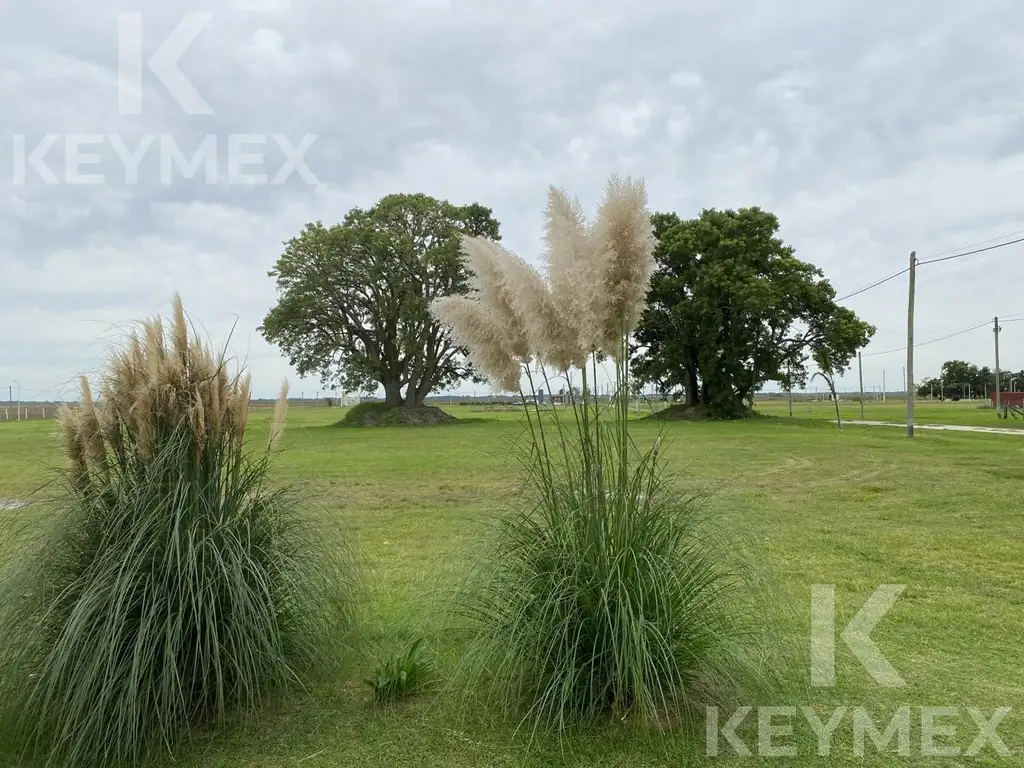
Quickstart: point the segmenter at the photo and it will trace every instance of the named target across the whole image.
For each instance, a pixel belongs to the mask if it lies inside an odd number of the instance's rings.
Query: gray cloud
[[[130,319],[161,309],[176,288],[213,337],[222,340],[235,322],[234,348],[252,364],[258,394],[272,394],[289,367],[254,331],[275,297],[267,272],[285,240],[312,219],[339,220],[347,210],[395,191],[416,191],[493,206],[509,244],[531,259],[540,248],[540,212],[548,183],[565,185],[592,206],[609,171],[645,175],[654,208],[694,216],[702,207],[760,205],[779,214],[787,242],[826,271],[842,295],[904,266],[912,248],[922,256],[1024,228],[1020,198],[1024,176],[1024,9],[1009,0],[938,6],[918,0],[887,4],[847,2],[750,4],[738,2],[582,2],[287,0],[140,3],[133,8],[108,0],[82,5],[45,0],[7,9],[0,34],[0,196],[0,383],[18,378],[26,391],[61,394],[78,371],[97,368],[108,336]],[[1022,250],[1012,248],[920,269],[917,337],[923,342],[976,324],[994,314],[1024,314]],[[154,76],[144,74],[142,115],[118,115],[118,13],[142,7],[144,55],[149,56],[188,11],[213,11],[210,22],[181,58],[181,69],[213,109],[213,115],[188,115]],[[294,146],[308,133],[318,136],[305,158],[319,183],[313,187],[293,173],[283,185],[227,185],[227,138],[233,134],[282,134]],[[125,164],[107,138],[95,148],[102,185],[49,184],[30,168],[17,179],[16,136],[31,150],[46,134],[59,134],[45,166],[62,177],[64,136],[116,135],[130,152],[152,136],[134,184],[125,184]],[[881,329],[869,352],[900,347],[905,323],[905,282],[897,279],[849,303]],[[219,184],[160,173],[160,142],[169,143],[189,155],[210,135],[218,138]],[[919,350],[918,375],[931,374],[949,356],[989,362],[992,332],[982,330]],[[900,354],[864,358],[867,382],[899,381]],[[1004,327],[1006,364],[1024,367],[1024,323]],[[260,171],[273,177],[286,159],[272,139]]]

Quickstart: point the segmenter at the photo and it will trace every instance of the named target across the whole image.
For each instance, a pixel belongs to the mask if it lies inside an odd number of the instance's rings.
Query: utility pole
[[[999,336],[1000,328],[998,322],[998,318],[996,315],[993,326],[995,343],[995,406],[997,418],[1001,418],[1000,414],[1001,400],[1000,394],[1001,386],[1001,378],[999,358]]]
[[[883,368],[882,377],[882,402],[885,403],[886,401],[886,388],[885,375],[885,371]]]
[[[913,372],[914,350],[914,320],[916,265],[916,251],[912,251],[909,258],[908,330],[907,353],[907,362],[904,370],[906,399],[907,436],[912,439],[914,432],[914,425],[913,421],[914,413]]]
[[[865,417],[864,392],[862,361],[862,354],[858,350],[858,367],[859,377],[860,399],[860,412],[862,421]]]

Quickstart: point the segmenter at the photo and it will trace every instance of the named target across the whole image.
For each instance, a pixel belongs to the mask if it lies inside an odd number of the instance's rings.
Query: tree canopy
[[[648,295],[648,304],[635,335],[635,370],[639,380],[655,384],[662,392],[684,396],[687,406],[705,406],[720,416],[736,416],[747,410],[744,401],[771,380],[789,388],[806,384],[811,362],[832,377],[843,374],[859,348],[867,344],[876,329],[835,301],[835,292],[818,267],[795,258],[794,251],[778,237],[778,217],[757,207],[726,210],[705,209],[697,219],[682,220],[676,213],[657,213],[652,217],[659,243],[654,255],[658,265]]]
[[[300,234],[285,243],[286,248],[268,275],[276,280],[278,301],[258,329],[268,341],[280,346],[300,375],[318,374],[326,386],[341,386],[344,390],[372,392],[382,385],[388,405],[420,406],[429,392],[472,375],[461,350],[452,341],[448,331],[431,317],[428,308],[433,298],[466,291],[468,277],[460,259],[460,236],[466,235],[500,239],[499,226],[490,209],[476,203],[459,206],[421,194],[386,196],[370,209],[352,208],[341,223],[327,228],[322,222],[308,223]]]

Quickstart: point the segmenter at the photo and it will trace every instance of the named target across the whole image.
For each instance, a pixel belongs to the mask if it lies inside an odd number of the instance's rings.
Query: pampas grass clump
[[[192,728],[221,722],[228,716],[255,713],[268,695],[302,679],[314,664],[335,657],[351,624],[351,584],[346,564],[330,553],[337,544],[305,518],[288,495],[266,485],[270,457],[284,427],[287,387],[283,388],[271,423],[269,441],[254,448],[248,441],[249,376],[229,375],[226,362],[191,334],[179,297],[175,297],[173,323],[167,331],[159,318],[145,322],[111,359],[94,402],[89,383],[83,376],[80,405],[60,413],[60,432],[68,469],[50,517],[33,521],[0,592],[0,721],[5,739],[48,764],[79,767],[136,765],[172,749]]]
[[[739,670],[729,646],[745,610],[728,596],[735,583],[719,541],[695,498],[669,483],[660,467],[659,440],[642,449],[633,444],[629,426],[629,338],[643,307],[653,268],[654,238],[642,182],[612,177],[593,223],[585,220],[580,204],[556,188],[548,194],[544,275],[497,244],[465,239],[466,265],[478,275],[469,296],[440,298],[433,303],[434,315],[447,324],[485,374],[504,389],[518,389],[523,378],[553,391],[552,378],[583,382],[582,392],[566,410],[540,408],[530,395],[523,396],[531,434],[523,460],[526,475],[511,512],[501,519],[494,547],[482,560],[459,603],[472,624],[474,635],[463,669],[474,679],[487,679],[500,704],[522,713],[535,727],[559,730],[601,714],[661,725],[675,722],[726,687]],[[592,390],[600,357],[612,361],[615,393],[610,403],[599,402]]]

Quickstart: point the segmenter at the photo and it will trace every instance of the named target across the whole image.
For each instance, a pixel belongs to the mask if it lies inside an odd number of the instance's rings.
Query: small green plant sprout
[[[367,685],[372,689],[375,703],[386,704],[408,697],[422,690],[434,677],[434,661],[425,644],[424,640],[421,636],[403,651],[394,654],[378,663],[373,677],[366,680]]]

